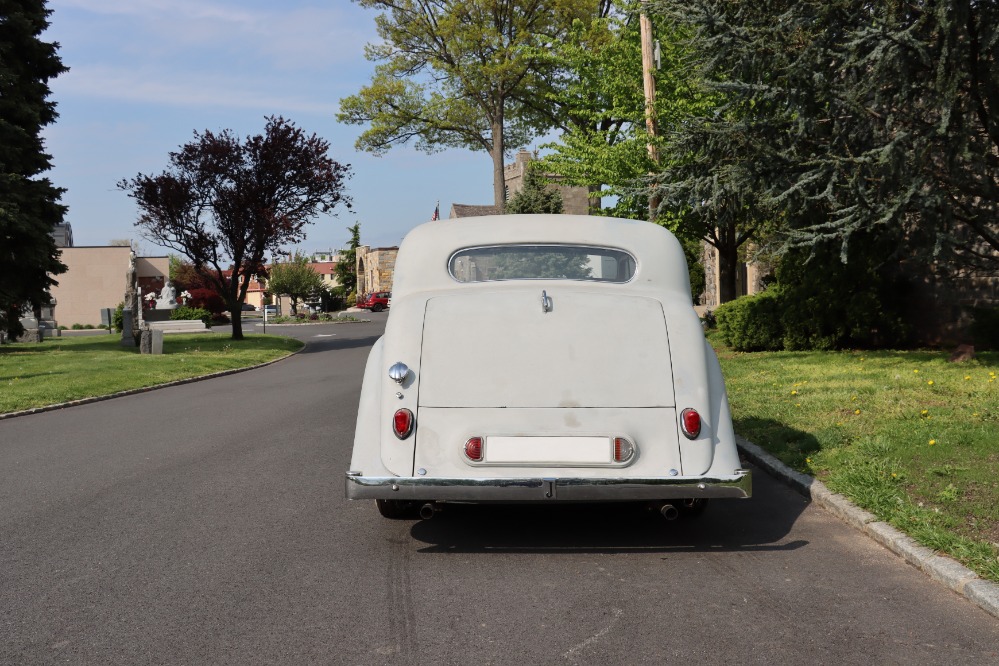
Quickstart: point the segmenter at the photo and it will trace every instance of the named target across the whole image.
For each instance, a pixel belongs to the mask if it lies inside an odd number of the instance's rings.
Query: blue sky
[[[134,203],[114,185],[123,178],[163,171],[170,151],[191,140],[194,131],[231,129],[242,137],[262,131],[266,115],[281,115],[330,141],[334,159],[351,165],[354,174],[347,186],[354,203],[353,212],[341,208],[337,217],[321,216],[309,228],[303,251],[343,247],[349,236],[345,228],[360,221],[363,243],[375,246],[397,245],[409,229],[430,219],[438,199],[445,218],[452,203],[487,204],[492,202],[491,161],[486,153],[452,150],[428,156],[408,145],[394,148],[381,158],[353,149],[361,127],[338,124],[335,118],[341,98],[355,93],[369,81],[374,65],[363,58],[364,44],[375,41],[374,13],[346,0],[49,0],[51,26],[43,38],[60,43],[60,56],[70,71],[51,82],[52,98],[58,103],[59,120],[45,131],[47,149],[53,158],[52,181],[67,190],[64,198],[76,245],[104,245],[113,239],[135,238],[147,255],[166,254],[166,250],[140,237],[134,225],[137,213]]]

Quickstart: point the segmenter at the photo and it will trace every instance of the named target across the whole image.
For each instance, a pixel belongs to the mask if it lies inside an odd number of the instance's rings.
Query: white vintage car
[[[751,473],[740,465],[721,370],[692,306],[687,267],[680,244],[669,231],[651,223],[600,217],[564,215],[508,215],[426,223],[409,232],[400,248],[395,267],[392,308],[384,334],[371,349],[364,375],[346,495],[350,499],[375,499],[383,517],[430,517],[447,502],[647,502],[667,518],[700,513],[708,498],[742,498],[751,496]]]

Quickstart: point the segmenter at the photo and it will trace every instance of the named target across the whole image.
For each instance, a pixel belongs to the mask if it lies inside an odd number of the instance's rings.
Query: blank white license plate
[[[484,463],[511,464],[515,463],[536,465],[545,464],[557,465],[576,464],[604,464],[612,462],[612,443],[609,437],[519,437],[491,436],[486,438],[484,449]]]

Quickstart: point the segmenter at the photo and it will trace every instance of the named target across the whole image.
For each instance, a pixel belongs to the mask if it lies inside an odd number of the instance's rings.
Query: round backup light
[[[470,460],[474,462],[480,462],[483,458],[483,443],[481,437],[472,437],[467,440],[464,446],[464,455]]]
[[[415,418],[411,410],[405,408],[401,408],[394,413],[393,420],[393,430],[395,435],[400,439],[405,439],[412,433],[415,422]]]
[[[698,412],[690,407],[682,411],[680,419],[681,427],[683,433],[687,438],[692,439],[697,438],[701,430],[701,418]]]
[[[614,441],[614,458],[615,462],[625,462],[631,459],[634,454],[634,445],[628,440],[622,437],[617,437]]]

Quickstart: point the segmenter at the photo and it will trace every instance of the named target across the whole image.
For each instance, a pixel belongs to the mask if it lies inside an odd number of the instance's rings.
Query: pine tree
[[[529,166],[524,177],[523,188],[512,196],[506,206],[506,212],[512,214],[526,214],[530,213],[543,214],[561,214],[563,210],[563,203],[561,195],[558,191],[550,188],[536,169]]]
[[[52,276],[67,270],[59,261],[59,251],[50,232],[62,221],[66,208],[58,202],[64,190],[54,186],[49,179],[40,175],[50,169],[50,156],[45,153],[41,130],[56,120],[55,103],[49,100],[49,81],[67,70],[57,54],[58,44],[41,41],[39,37],[47,27],[50,13],[43,0],[0,0],[0,329],[13,338],[24,332],[19,320],[25,307],[35,309],[52,301],[47,289],[56,282]]]

